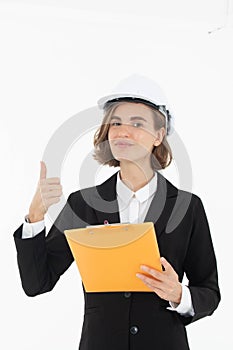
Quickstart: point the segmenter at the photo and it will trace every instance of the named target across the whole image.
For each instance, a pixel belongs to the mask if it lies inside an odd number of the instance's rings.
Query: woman
[[[162,273],[144,265],[141,273],[136,276],[150,288],[152,292],[130,292],[86,293],[84,286],[85,310],[83,326],[79,349],[84,350],[139,350],[143,349],[176,350],[185,350],[189,349],[185,326],[201,318],[212,314],[217,307],[220,300],[216,261],[208,224],[204,209],[200,198],[193,194],[179,190],[157,171],[168,166],[172,159],[172,154],[166,138],[172,131],[172,117],[167,108],[167,103],[157,85],[147,78],[134,75],[121,82],[112,94],[99,100],[99,106],[104,109],[104,119],[94,138],[95,151],[94,158],[101,163],[120,167],[120,171],[100,185],[72,193],[69,197],[66,204],[46,237],[43,219],[48,207],[59,200],[62,191],[59,178],[46,179],[46,166],[42,161],[39,185],[30,206],[27,222],[20,226],[14,235],[18,256],[19,269],[24,290],[27,295],[34,296],[52,290],[59,278],[73,262],[73,257],[64,235],[65,229],[101,224],[106,220],[110,223],[124,222],[137,223],[153,220],[161,255]],[[188,287],[181,283],[184,272],[189,280]],[[171,221],[169,235],[166,229]]]

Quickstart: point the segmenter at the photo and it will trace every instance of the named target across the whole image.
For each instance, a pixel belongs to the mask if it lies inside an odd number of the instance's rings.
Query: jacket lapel
[[[96,212],[97,217],[99,222],[99,224],[104,224],[104,222],[113,223],[120,223],[119,209],[117,200],[116,189],[117,173],[116,173],[113,175],[103,183],[102,184],[97,186],[96,189],[95,195],[93,197],[95,208],[98,208]]]
[[[171,184],[164,176],[157,172],[158,177],[157,182],[157,190],[153,199],[150,206],[145,219],[144,222],[153,222],[155,225],[155,229],[157,237],[158,237],[163,233],[171,214],[176,201],[178,191],[176,187]]]
[[[177,197],[178,189],[174,186],[161,174],[157,172],[158,175],[157,190],[148,211],[144,222],[152,222],[155,224],[155,228],[157,237],[159,237],[164,230],[166,226],[171,215],[173,209],[176,202]],[[98,208],[96,212],[99,224],[103,224],[107,220],[108,223],[119,223],[120,221],[118,202],[117,203],[116,187],[117,173],[116,173],[108,179],[103,183],[96,187],[96,191],[93,197],[94,204],[94,208]]]

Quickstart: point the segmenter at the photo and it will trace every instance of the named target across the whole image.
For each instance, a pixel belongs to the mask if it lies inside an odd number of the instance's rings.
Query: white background
[[[164,89],[176,116],[176,130],[183,142],[191,160],[193,180],[191,190],[202,198],[208,217],[218,262],[222,302],[212,317],[205,318],[187,327],[191,350],[229,348],[233,346],[230,321],[232,313],[232,211],[231,164],[233,67],[233,28],[232,1],[215,0],[171,1],[86,1],[61,0],[57,1],[9,1],[0,1],[0,110],[1,126],[0,130],[1,168],[1,252],[0,256],[1,280],[1,332],[0,345],[1,349],[35,350],[40,349],[77,349],[83,320],[83,298],[80,279],[74,264],[62,277],[52,292],[33,298],[27,297],[22,290],[17,265],[13,233],[23,220],[35,190],[39,174],[39,163],[48,142],[57,128],[69,118],[80,111],[96,105],[96,101],[120,80],[132,73],[143,74],[156,80]],[[63,164],[61,180],[65,196],[78,188],[78,171],[82,158],[90,148],[92,133],[71,147]],[[185,185],[179,182],[179,173],[186,164],[177,165],[175,161],[164,173],[170,181],[184,189]],[[107,169],[106,176],[113,170]],[[52,223],[47,219],[48,228]]]

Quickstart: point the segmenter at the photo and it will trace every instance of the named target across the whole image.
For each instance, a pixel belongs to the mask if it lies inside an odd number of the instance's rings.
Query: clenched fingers
[[[58,177],[52,177],[54,178],[40,179],[39,183],[40,185],[49,184],[60,184],[60,178]]]

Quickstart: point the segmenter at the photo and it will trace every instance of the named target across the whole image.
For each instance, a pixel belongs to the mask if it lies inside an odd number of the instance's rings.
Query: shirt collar
[[[139,191],[134,192],[125,185],[120,178],[120,172],[117,173],[117,177],[116,190],[117,194],[124,203],[127,204],[134,195],[140,203],[141,203],[149,199],[156,192],[157,188],[157,172],[155,172],[153,178],[144,186],[138,190]]]

